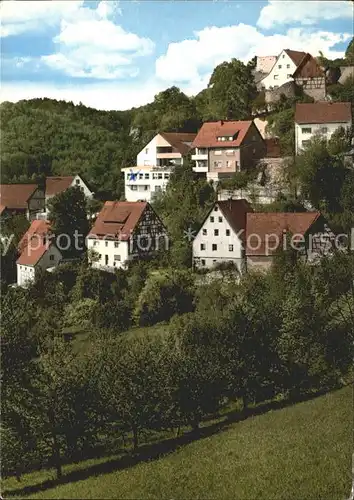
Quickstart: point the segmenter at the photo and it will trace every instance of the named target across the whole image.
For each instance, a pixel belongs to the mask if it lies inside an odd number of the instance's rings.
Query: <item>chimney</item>
[[[220,121],[221,126],[225,123],[223,122],[225,121],[221,120]]]

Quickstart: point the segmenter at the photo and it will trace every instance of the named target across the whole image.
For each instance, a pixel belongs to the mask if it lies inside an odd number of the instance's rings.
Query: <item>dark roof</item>
[[[26,232],[23,236],[18,245],[18,250],[21,254],[24,250],[28,244],[28,242],[32,237],[36,235],[42,238],[50,232],[50,225],[48,221],[42,220],[33,220],[30,226]]]
[[[56,195],[64,191],[70,187],[75,177],[73,176],[59,176],[57,177],[47,177],[46,180],[46,195],[53,196],[51,195]]]
[[[198,147],[204,148],[213,147],[222,148],[239,147],[242,143],[249,129],[253,122],[251,119],[247,121],[229,121],[207,122],[203,124],[196,137],[192,145],[193,148]],[[217,140],[217,137],[221,137],[224,136],[233,136],[235,140],[222,142]]]
[[[315,103],[296,103],[295,122],[299,124],[310,124],[333,123],[346,123],[352,120],[351,102],[317,102]]]
[[[246,231],[247,242],[246,247],[246,255],[251,256],[261,255],[264,256],[276,251],[275,247],[277,243],[281,246],[282,240],[282,235],[288,231],[293,235],[305,235],[309,229],[320,216],[320,212],[286,213],[281,212],[275,213],[265,213],[256,212],[247,214]],[[267,253],[266,244],[266,237],[268,240],[268,249],[269,253]]]
[[[178,150],[180,154],[185,155],[191,149],[191,145],[196,137],[196,133],[171,133],[161,132],[160,135],[174,148]]]
[[[0,184],[0,204],[9,209],[28,209],[28,202],[31,197],[38,188],[37,184]]]
[[[264,140],[266,147],[266,154],[265,156],[269,158],[277,158],[281,157],[281,152],[279,138],[267,138],[269,139],[264,139]]]
[[[288,49],[284,49],[287,54],[292,60],[298,67],[304,57],[307,55],[305,52],[300,51],[296,51]]]
[[[305,78],[326,77],[323,71],[315,59],[311,55],[307,53],[297,68],[293,75],[293,78]]]
[[[245,238],[246,220],[246,214],[253,211],[252,207],[247,200],[243,199],[239,199],[237,200],[232,200],[220,201],[216,202],[216,203],[235,233],[237,233],[243,230],[244,231],[240,234],[240,238],[243,242]]]
[[[98,216],[95,223],[88,236],[90,238],[98,237],[96,238],[107,237],[116,238],[123,241],[128,241],[148,204],[147,202],[106,201]]]

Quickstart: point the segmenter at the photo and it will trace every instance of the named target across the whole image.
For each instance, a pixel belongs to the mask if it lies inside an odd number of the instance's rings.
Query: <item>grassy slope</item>
[[[349,497],[351,485],[351,460],[352,438],[351,434],[352,412],[352,388],[346,388],[313,400],[229,425],[224,431],[182,447],[178,451],[154,461],[142,463],[131,468],[56,487],[31,496],[31,498],[139,498],[190,499],[218,498],[251,499],[342,500]],[[22,486],[36,483],[50,477],[49,473],[41,472],[25,477]],[[6,485],[8,489],[20,487],[14,480],[8,480]]]

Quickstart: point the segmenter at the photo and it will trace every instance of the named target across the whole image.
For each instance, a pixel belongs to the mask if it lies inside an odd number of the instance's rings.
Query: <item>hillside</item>
[[[87,479],[75,482],[54,487],[49,484],[40,493],[32,494],[31,498],[212,498],[311,500],[341,500],[348,497],[351,489],[352,409],[352,389],[348,387],[309,401],[254,417],[238,423],[225,423],[221,431],[182,447],[167,456],[129,468],[118,470],[119,465],[112,466],[113,472],[99,475],[89,468],[98,462],[102,463],[104,459],[66,467],[66,473],[80,468]],[[21,484],[12,479],[4,482],[7,493],[26,486],[33,486],[51,478],[51,473],[40,472],[24,476]]]

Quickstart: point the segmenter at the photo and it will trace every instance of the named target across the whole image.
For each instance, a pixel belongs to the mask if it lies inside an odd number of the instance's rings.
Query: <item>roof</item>
[[[5,211],[7,207],[5,205],[1,205],[0,203],[0,215]]]
[[[239,199],[237,200],[230,200],[220,201],[216,202],[216,203],[235,233],[242,231],[240,238],[243,242],[245,238],[246,221],[246,217],[248,212],[252,212],[253,210],[251,206],[247,200],[243,199]]]
[[[64,191],[70,187],[75,177],[73,176],[61,176],[57,177],[47,177],[46,180],[46,195],[49,196],[56,195]]]
[[[317,102],[315,103],[296,103],[295,122],[299,124],[310,124],[333,123],[346,123],[352,120],[351,102]]]
[[[18,245],[18,251],[21,252],[25,249],[28,243],[35,235],[39,237],[44,236],[50,232],[50,225],[48,221],[42,220],[33,220],[30,226],[26,232],[23,236]]]
[[[257,212],[253,213],[247,213],[246,234],[247,241],[246,248],[246,255],[250,256],[263,255],[268,255],[276,251],[277,247],[282,243],[282,237],[283,233],[288,231],[293,235],[305,235],[309,229],[320,216],[320,212],[285,213],[281,212],[273,213],[264,213]]]
[[[277,158],[281,157],[281,152],[279,138],[267,138],[269,139],[264,139],[264,140],[266,147],[266,152],[265,157],[272,158]]]
[[[290,50],[291,49],[286,49],[284,50],[287,54],[292,60],[296,66],[299,66],[302,60],[307,54],[306,52]]]
[[[106,237],[115,238],[124,241],[129,240],[131,234],[134,230],[144,211],[148,204],[147,202],[140,202],[106,201],[99,214],[94,225],[87,238],[99,238]]]
[[[28,209],[28,201],[34,193],[38,188],[37,184],[0,184],[0,200],[1,204],[9,209]]]
[[[251,120],[247,121],[229,121],[207,122],[203,124],[196,137],[192,145],[193,148],[197,147],[206,148],[216,147],[220,148],[221,147],[227,148],[234,147],[239,147],[242,143],[249,129],[253,122]],[[216,139],[220,136],[233,136],[235,140],[222,142]]]
[[[21,254],[17,261],[18,265],[35,266],[53,243],[49,240],[45,242],[44,238],[50,231],[50,227],[48,222],[43,220],[34,220],[29,228],[19,243],[18,249]]]
[[[191,145],[196,137],[196,133],[171,133],[161,132],[160,135],[174,148],[178,150],[180,154],[185,155],[191,149]]]
[[[293,75],[293,78],[298,78],[300,77],[305,78],[326,77],[323,71],[317,62],[315,58],[314,58],[308,53],[307,53],[297,68]]]

